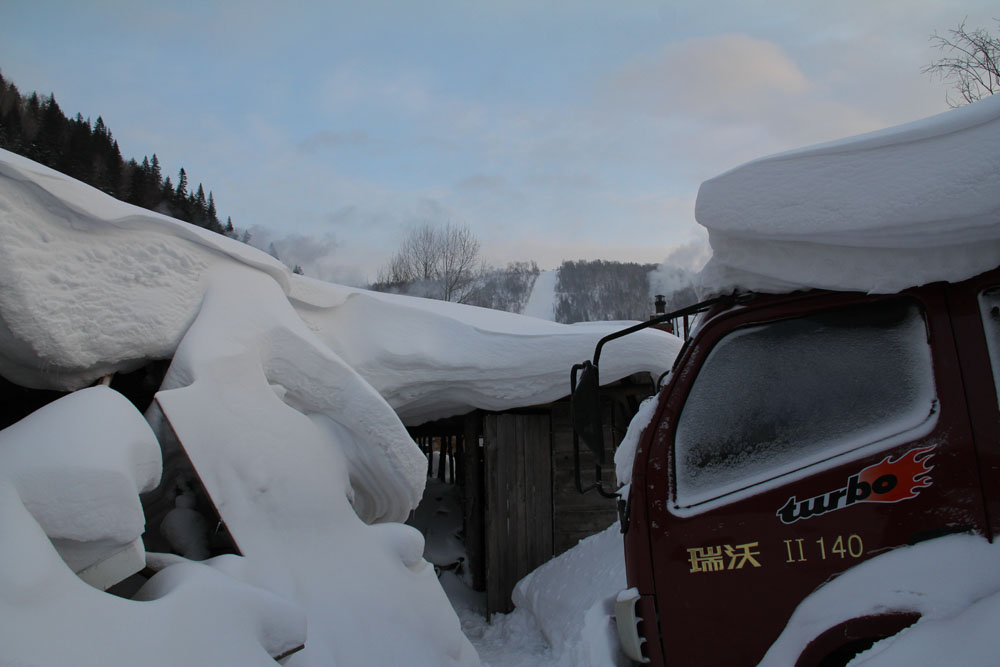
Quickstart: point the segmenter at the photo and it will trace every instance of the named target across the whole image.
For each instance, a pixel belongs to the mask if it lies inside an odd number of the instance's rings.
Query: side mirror
[[[574,430],[593,453],[599,466],[605,462],[605,452],[599,392],[599,369],[589,361],[574,366],[572,376],[571,419]],[[577,370],[582,371],[577,382]]]

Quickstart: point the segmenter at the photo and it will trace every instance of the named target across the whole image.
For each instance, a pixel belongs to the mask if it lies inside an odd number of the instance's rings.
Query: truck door
[[[658,444],[650,449],[644,470],[653,575],[666,665],[756,665],[800,601],[829,578],[886,549],[949,532],[986,529],[968,416],[944,291],[940,286],[893,297],[835,294],[775,299],[715,317],[704,326],[660,406]]]
[[[991,531],[990,538],[1000,532],[1000,401],[998,397],[1000,393],[1000,270],[994,270],[962,283],[948,286],[948,295],[957,345],[979,462],[982,484]]]

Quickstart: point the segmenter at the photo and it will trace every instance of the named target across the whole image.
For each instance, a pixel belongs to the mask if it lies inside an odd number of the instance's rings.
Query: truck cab
[[[617,614],[622,646],[634,661],[658,665],[755,665],[761,661],[800,603],[826,582],[886,551],[955,533],[971,533],[991,541],[1000,524],[1000,271],[1000,267],[959,283],[936,283],[886,295],[815,290],[779,295],[750,294],[719,300],[703,312],[656,399],[656,407],[637,445],[623,526],[628,590],[618,597]],[[886,608],[881,612],[819,629],[799,657],[797,665],[845,664],[855,653],[917,621],[915,610]]]

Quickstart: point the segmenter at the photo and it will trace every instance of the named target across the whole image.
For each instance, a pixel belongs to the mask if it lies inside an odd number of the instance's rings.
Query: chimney
[[[664,295],[655,295],[655,313],[658,315],[664,314],[666,304]]]

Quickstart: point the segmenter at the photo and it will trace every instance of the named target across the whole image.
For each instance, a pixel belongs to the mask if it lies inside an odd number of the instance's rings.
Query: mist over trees
[[[387,264],[379,270],[376,282],[370,286],[373,290],[425,297],[512,312],[522,311],[540,271],[534,262],[514,262],[501,269],[486,265],[480,257],[480,242],[467,226],[459,226],[449,223],[442,226],[425,223],[408,232]]]
[[[398,291],[414,295],[461,303],[467,303],[476,287],[476,279],[481,270],[480,245],[478,240],[467,227],[449,223],[442,227],[425,223],[406,234],[399,249],[379,272],[374,288],[383,291]]]
[[[425,223],[407,233],[396,252],[379,272],[378,281],[370,286],[373,290],[459,302],[464,304],[517,313],[523,312],[541,270],[534,261],[512,262],[501,268],[485,265],[479,257],[480,243],[467,227],[441,226]],[[616,320],[645,320],[653,313],[652,289],[665,290],[672,298],[685,299],[693,295],[688,270],[668,278],[659,265],[599,260],[564,261],[559,269],[553,308],[556,321],[563,323]],[[461,267],[461,279],[449,278],[448,266]],[[448,257],[461,256],[462,261],[449,264]]]
[[[648,275],[658,265],[633,263],[611,262],[602,260],[584,261],[564,261],[559,270],[555,311],[556,321],[566,323],[605,320],[646,320],[652,311],[649,295]]]
[[[66,117],[53,95],[41,97],[35,92],[24,98],[13,82],[7,82],[0,73],[0,147],[28,158],[90,185],[117,199],[191,223],[218,233],[236,235],[230,218],[225,228],[219,221],[213,192],[206,193],[201,182],[194,191],[189,186],[187,172],[182,168],[178,171],[176,188],[168,175],[164,178],[157,155],[145,156],[140,164],[135,159],[123,160],[117,141],[101,116],[93,123],[78,113],[72,120]]]
[[[523,312],[540,271],[535,261],[509,263],[503,268],[484,267],[477,279],[477,285],[468,303],[471,305],[517,313]]]

